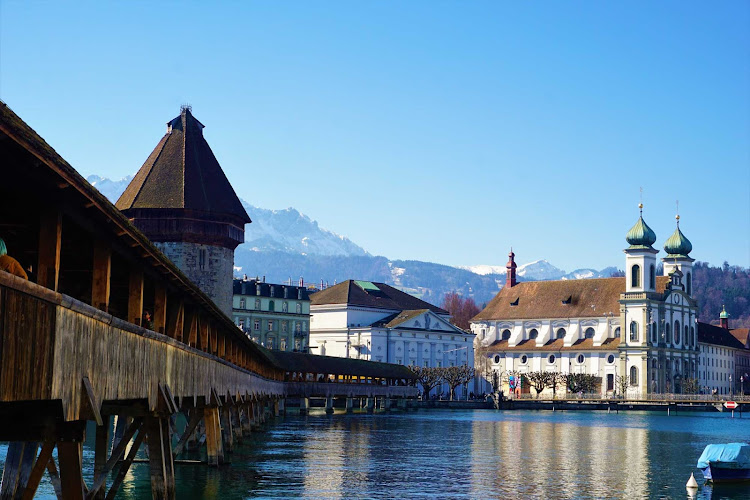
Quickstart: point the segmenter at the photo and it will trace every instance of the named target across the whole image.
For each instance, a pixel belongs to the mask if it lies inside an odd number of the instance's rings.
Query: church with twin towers
[[[521,374],[536,371],[595,374],[601,382],[596,391],[606,396],[618,392],[618,381],[627,379],[627,392],[632,396],[653,393],[680,393],[684,379],[698,379],[699,350],[697,332],[697,303],[693,295],[693,270],[692,245],[680,229],[678,214],[674,233],[664,242],[663,275],[657,277],[657,236],[643,218],[643,206],[639,204],[640,216],[625,237],[625,276],[595,279],[516,282],[515,254],[509,254],[506,285],[472,321],[471,328],[476,337],[478,357],[476,366],[485,366],[495,380],[502,380],[502,374],[512,372]]]

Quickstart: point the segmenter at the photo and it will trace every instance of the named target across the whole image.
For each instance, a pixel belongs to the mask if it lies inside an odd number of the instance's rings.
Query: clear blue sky
[[[746,2],[347,2],[103,2],[69,3],[4,1],[0,6],[0,97],[85,176],[94,173],[116,179],[137,171],[183,103],[190,103],[215,153],[240,197],[263,208],[296,208],[375,254],[459,265],[504,263],[511,244],[521,262],[544,258],[565,269],[623,264],[624,235],[637,218],[639,187],[644,187],[645,219],[657,233],[659,249],[674,229],[675,200],[679,199],[683,231],[693,243],[695,259],[750,266],[750,3]]]

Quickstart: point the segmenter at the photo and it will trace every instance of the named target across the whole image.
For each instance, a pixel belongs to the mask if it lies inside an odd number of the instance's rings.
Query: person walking
[[[17,260],[7,254],[7,248],[4,240],[0,237],[0,270],[4,271],[27,280],[28,280],[28,275]]]

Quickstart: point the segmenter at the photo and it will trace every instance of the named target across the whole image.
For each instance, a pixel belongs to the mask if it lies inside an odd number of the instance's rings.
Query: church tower
[[[627,233],[626,240],[630,246],[624,250],[626,257],[626,292],[653,292],[656,288],[656,254],[659,252],[652,247],[656,240],[656,236],[652,229],[646,224],[642,216],[643,204],[639,204],[640,215],[638,221]]]
[[[168,122],[166,133],[118,200],[116,206],[192,281],[211,298],[224,313],[231,317],[234,250],[244,239],[244,226],[251,221],[202,134],[204,126],[192,115],[190,106],[183,106],[179,116]]]
[[[681,274],[682,285],[685,292],[692,297],[692,287],[693,265],[694,259],[688,256],[692,249],[692,244],[680,230],[680,215],[675,215],[676,227],[675,231],[666,241],[664,247],[667,256],[662,259],[665,276],[671,276],[675,271],[679,270]]]

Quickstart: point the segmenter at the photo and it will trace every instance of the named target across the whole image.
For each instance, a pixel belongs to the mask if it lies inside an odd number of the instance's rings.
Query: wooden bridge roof
[[[349,375],[379,378],[404,379],[416,379],[415,375],[407,366],[356,359],[327,356],[313,355],[302,353],[275,351],[266,351],[277,367],[287,372],[338,375]]]

